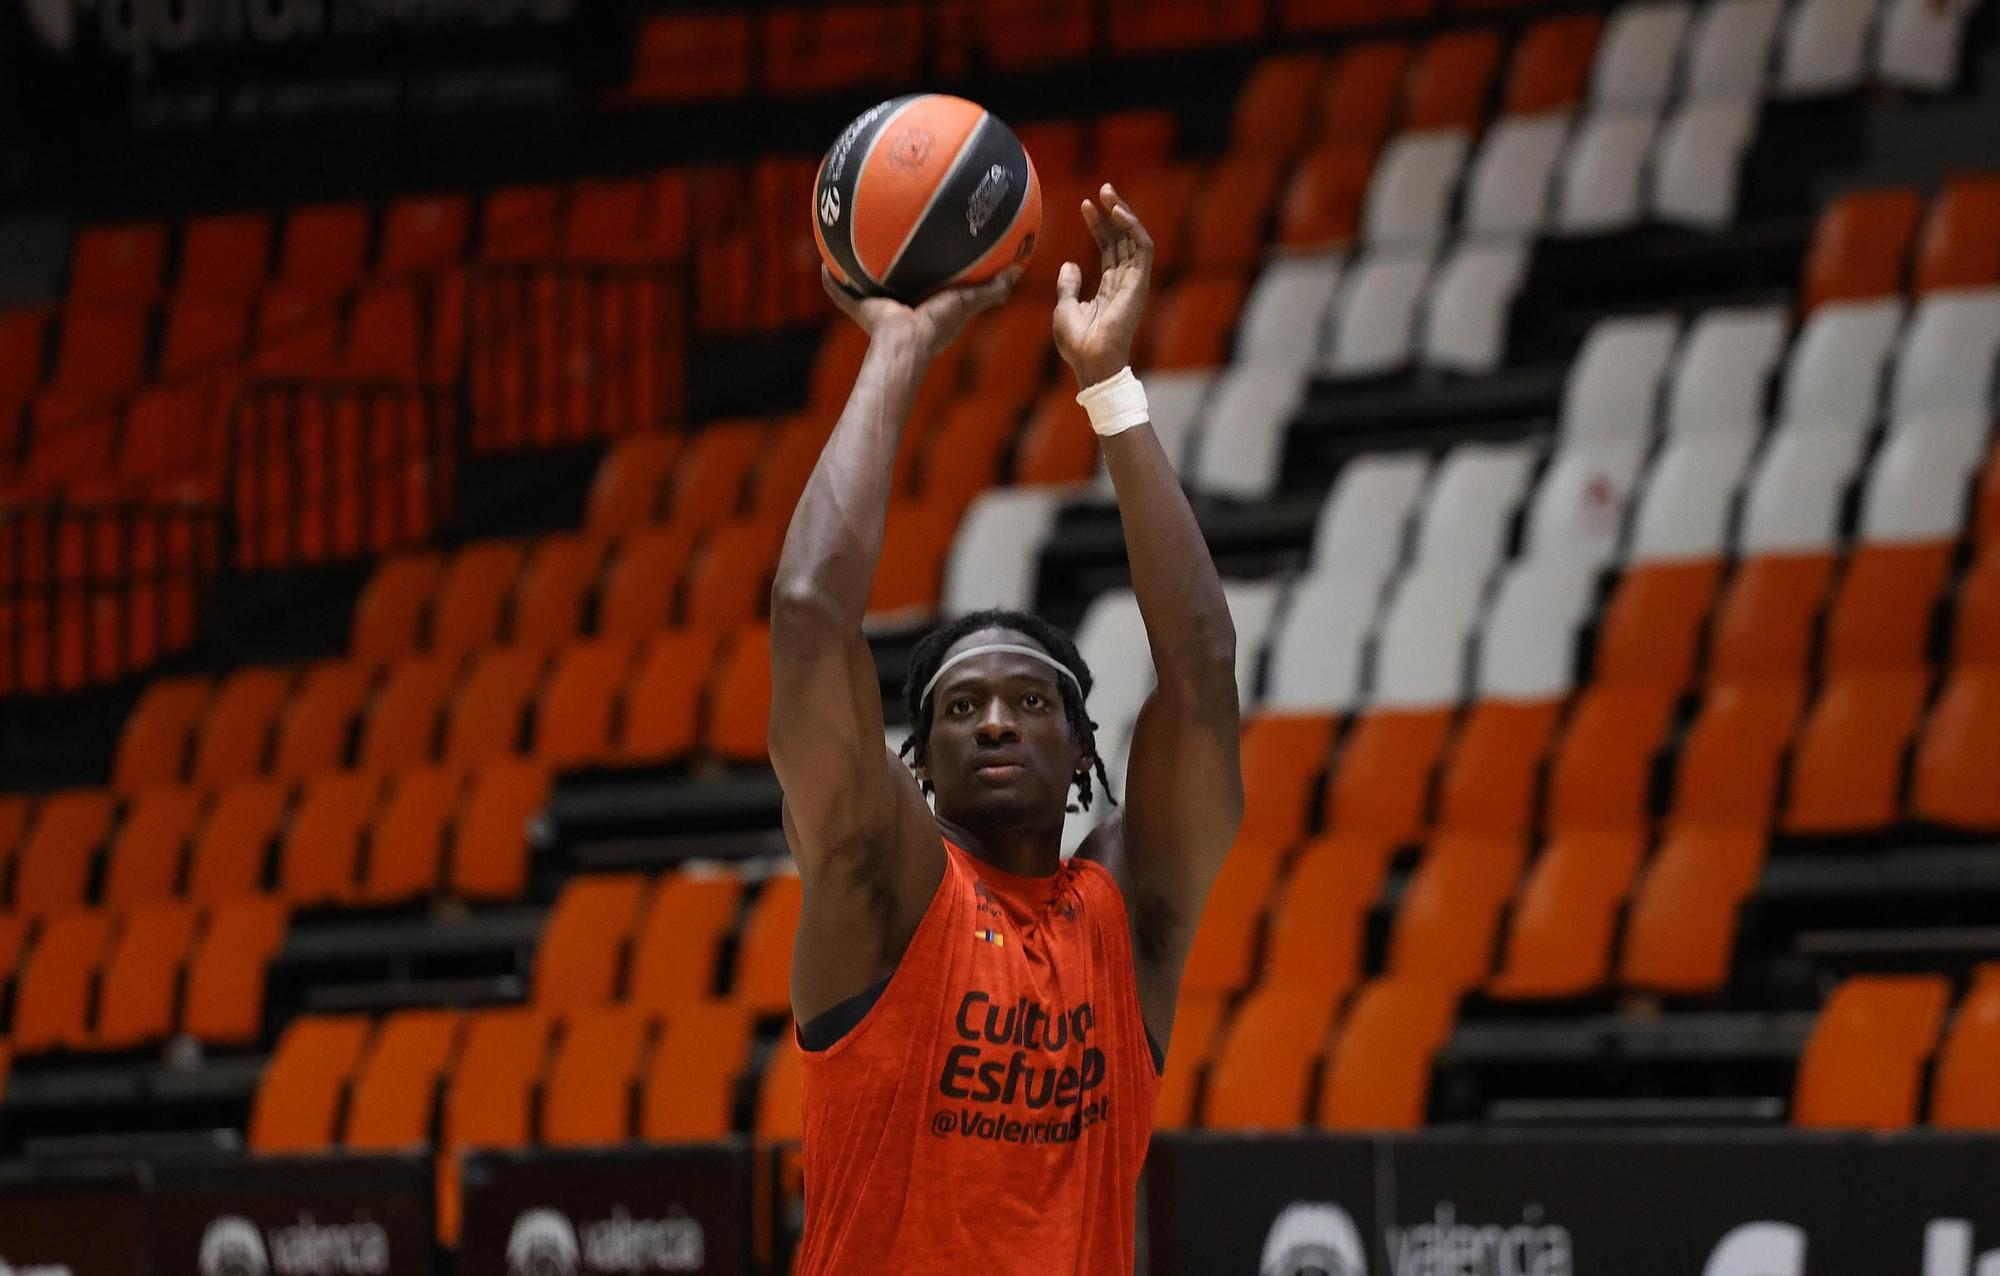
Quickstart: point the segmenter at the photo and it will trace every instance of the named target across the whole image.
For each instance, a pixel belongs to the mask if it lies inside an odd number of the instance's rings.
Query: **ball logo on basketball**
[[[841,131],[822,163],[816,182],[814,229],[817,248],[831,275],[853,292],[913,303],[941,289],[983,283],[1032,253],[1042,220],[1042,194],[1033,163],[1012,130],[976,103],[940,93],[891,99],[868,110]]]

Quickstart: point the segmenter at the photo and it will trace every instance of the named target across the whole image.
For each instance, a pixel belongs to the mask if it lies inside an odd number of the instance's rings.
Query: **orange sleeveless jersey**
[[[833,1046],[803,1054],[805,1229],[795,1270],[799,1276],[922,1276],[966,1271],[988,1276],[1128,1276],[1134,1269],[1135,1187],[1148,1145],[1159,1082],[1140,1010],[1124,898],[1109,872],[1096,863],[1072,860],[1048,878],[1027,878],[997,870],[946,841],[947,865],[942,881],[896,971],[866,1015]]]

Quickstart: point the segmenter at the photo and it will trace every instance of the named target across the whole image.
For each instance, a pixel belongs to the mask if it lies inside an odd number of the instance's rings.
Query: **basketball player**
[[[1057,348],[1075,374],[1117,493],[1135,588],[1158,678],[1132,736],[1126,795],[1066,863],[1059,852],[1070,790],[1086,805],[1103,770],[1085,704],[1092,678],[1069,639],[1031,615],[986,612],[947,627],[918,649],[910,676],[911,766],[885,748],[878,674],[861,626],[879,556],[899,437],[929,360],[1011,290],[1019,268],[984,286],[939,294],[914,307],[827,290],[872,339],[856,385],[795,511],[773,588],[771,756],[784,790],[784,829],[804,884],[790,988],[804,1061],[806,1225],[796,1270],[807,1275],[1127,1276],[1133,1269],[1135,1196],[1185,959],[1204,900],[1234,838],[1242,807],[1233,627],[1214,565],[1127,365],[1149,282],[1154,244],[1133,211],[1109,185],[1081,209],[1101,253],[1096,295],[1083,302],[1078,264],[1061,266],[1053,324]]]

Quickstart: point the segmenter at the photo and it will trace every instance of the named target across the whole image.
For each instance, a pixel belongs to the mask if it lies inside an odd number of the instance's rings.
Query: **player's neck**
[[[943,834],[963,851],[1004,872],[1025,877],[1043,877],[1057,872],[1061,866],[1061,827],[1047,828],[1018,827],[979,830],[940,817],[938,823]]]

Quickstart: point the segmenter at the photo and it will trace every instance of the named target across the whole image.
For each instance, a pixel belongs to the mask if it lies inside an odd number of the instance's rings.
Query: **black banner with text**
[[[435,1261],[432,1161],[427,1158],[370,1158],[334,1161],[242,1160],[179,1163],[160,1166],[153,1195],[152,1276],[214,1276],[218,1273],[254,1273],[272,1276],[429,1276]]]

